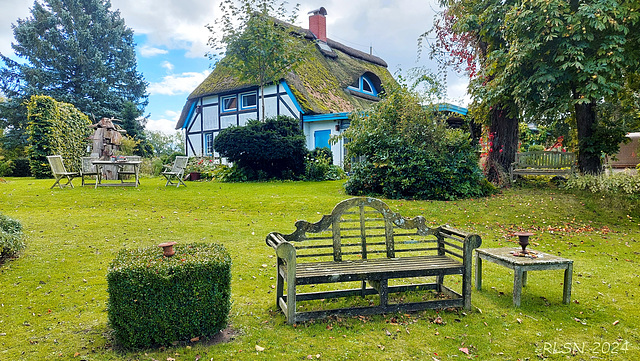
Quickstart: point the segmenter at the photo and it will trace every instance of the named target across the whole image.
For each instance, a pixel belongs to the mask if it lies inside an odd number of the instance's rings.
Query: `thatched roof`
[[[320,44],[309,30],[296,27],[296,32],[303,35],[303,41],[316,42],[314,49],[305,61],[296,67],[295,71],[288,73],[284,78],[305,114],[320,114],[349,112],[369,107],[377,99],[361,94],[355,94],[347,89],[349,85],[355,84],[361,76],[368,73],[375,82],[378,78],[382,85],[396,82],[387,69],[387,63],[380,58],[349,47],[330,39],[325,44]],[[193,102],[202,97],[223,93],[239,91],[258,85],[239,81],[225,64],[224,58],[217,65],[210,75],[189,95],[176,128],[180,129],[185,122]],[[381,85],[375,84],[376,88]]]

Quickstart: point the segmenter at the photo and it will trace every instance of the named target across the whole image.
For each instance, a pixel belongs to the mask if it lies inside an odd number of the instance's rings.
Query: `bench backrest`
[[[61,155],[50,155],[52,156],[47,156],[47,159],[50,165],[52,172],[53,175],[58,175],[67,173],[65,167],[63,163],[63,160]]]
[[[534,151],[532,152],[516,153],[515,158],[515,164],[520,167],[543,168],[568,168],[576,166],[576,154],[571,152],[541,151]]]
[[[426,226],[424,217],[406,218],[394,212],[383,202],[375,198],[359,197],[345,200],[336,205],[330,215],[323,216],[321,220],[315,223],[300,220],[295,223],[296,230],[288,235],[277,234],[283,239],[294,244],[298,258],[312,257],[312,261],[336,261],[390,257],[396,257],[429,254],[444,254],[443,236],[439,241],[439,228],[432,229]]]

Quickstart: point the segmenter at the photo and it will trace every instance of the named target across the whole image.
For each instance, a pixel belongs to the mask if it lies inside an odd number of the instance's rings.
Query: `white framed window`
[[[250,93],[245,93],[240,95],[241,103],[241,109],[255,109],[257,106],[257,94],[254,92]]]
[[[206,133],[205,136],[205,156],[212,156],[214,151],[213,144],[214,134],[212,133]]]
[[[238,110],[237,98],[235,95],[231,96],[221,97],[221,111],[224,112],[229,112],[236,111]]]

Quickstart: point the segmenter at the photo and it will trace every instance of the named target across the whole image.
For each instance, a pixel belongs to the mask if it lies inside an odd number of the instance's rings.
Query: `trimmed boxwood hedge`
[[[212,336],[227,326],[231,302],[231,257],[223,246],[215,244],[197,244],[174,245],[176,253],[171,257],[163,257],[161,248],[155,247],[133,250],[122,249],[108,268],[107,278],[109,298],[108,303],[108,321],[113,330],[116,343],[123,348],[141,348],[166,345],[199,337]]]
[[[0,213],[0,261],[6,258],[13,257],[20,251],[25,248],[25,243],[23,239],[22,224],[18,221]]]

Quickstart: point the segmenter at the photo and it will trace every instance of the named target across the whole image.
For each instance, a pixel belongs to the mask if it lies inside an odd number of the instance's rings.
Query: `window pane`
[[[365,78],[362,79],[363,91],[366,92],[373,93],[372,87],[368,80]]]
[[[223,111],[227,111],[236,110],[237,108],[237,98],[235,97],[231,97],[227,98],[223,98]]]
[[[206,153],[206,155],[212,155],[213,153],[213,134],[211,133],[209,133],[205,135]]]
[[[256,94],[245,94],[243,95],[242,96],[242,107],[244,108],[248,108],[255,107],[257,104],[257,98]]]

